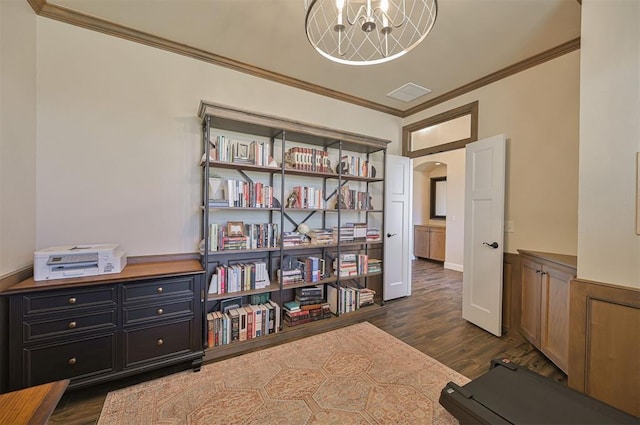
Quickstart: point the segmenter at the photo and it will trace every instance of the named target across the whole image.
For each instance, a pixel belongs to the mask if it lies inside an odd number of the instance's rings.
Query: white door
[[[506,141],[504,135],[499,135],[466,145],[465,186],[465,207],[463,297],[462,314],[463,318],[496,335],[501,336],[503,271],[503,241],[505,170],[505,151]]]
[[[412,171],[410,158],[391,155],[386,155],[385,179],[384,232],[385,243],[384,248],[384,269],[383,300],[388,300],[410,295],[411,291],[411,260],[410,256],[411,236],[410,226],[411,220]]]

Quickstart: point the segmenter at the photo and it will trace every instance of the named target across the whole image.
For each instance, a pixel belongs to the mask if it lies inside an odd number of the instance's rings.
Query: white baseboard
[[[444,268],[456,271],[463,272],[463,265],[447,262],[444,263]]]

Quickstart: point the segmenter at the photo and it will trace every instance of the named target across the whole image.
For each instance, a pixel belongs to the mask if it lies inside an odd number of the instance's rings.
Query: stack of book
[[[312,244],[329,244],[333,243],[332,231],[328,229],[311,229],[307,234]]]
[[[345,223],[345,227],[352,229],[353,239],[354,242],[367,242],[367,233],[368,229],[366,223]]]
[[[290,326],[295,326],[301,324],[324,319],[331,317],[330,307],[328,303],[323,302],[316,304],[301,305],[298,301],[291,301],[283,304],[283,320],[285,325]]]
[[[222,236],[219,247],[220,250],[241,250],[248,249],[249,246],[248,237],[244,236],[228,236],[224,235],[226,236]]]
[[[262,224],[245,224],[245,234],[248,239],[248,248],[251,249],[268,248],[277,247],[278,229],[279,228],[277,223],[264,223]]]
[[[226,206],[231,207],[256,208],[273,208],[273,187],[259,182],[248,182],[244,180],[237,180],[229,179],[224,182],[224,190],[226,201]],[[224,206],[220,200],[209,200],[209,207],[220,207]]]
[[[380,273],[382,270],[381,264],[381,260],[379,259],[369,258],[368,261],[368,273]]]
[[[298,269],[286,270],[282,271],[281,269],[278,269],[277,272],[278,281],[284,285],[288,285],[303,282],[303,278],[302,271]]]
[[[324,303],[323,289],[322,285],[310,286],[312,287],[297,288],[295,292],[295,300],[301,308],[309,309],[308,305],[314,307],[312,308],[317,308],[320,304]]]
[[[250,304],[235,308],[231,308],[224,312],[220,311],[210,312],[207,315],[207,343],[209,347],[224,345],[249,340],[273,333],[278,333],[280,326],[280,308],[277,303],[270,300],[268,302],[260,304]]]
[[[285,247],[290,246],[296,246],[310,243],[305,235],[298,232],[292,231],[294,232],[283,232],[281,238],[281,245]]]
[[[380,241],[381,238],[379,229],[375,228],[368,228],[367,231],[366,239],[368,242],[379,241]]]
[[[358,308],[364,307],[366,306],[373,305],[374,301],[375,291],[371,289],[365,288],[357,288],[356,291],[356,295]]]
[[[333,227],[332,236],[334,243],[338,243],[338,238],[342,243],[349,242],[353,242],[353,237],[354,239],[353,233],[354,229],[351,227],[344,226],[340,227]]]
[[[226,162],[231,162],[262,166],[270,166],[270,144],[266,142],[253,141],[249,143],[235,141],[224,135],[211,135],[210,144],[212,148],[210,154],[210,159],[215,161]]]

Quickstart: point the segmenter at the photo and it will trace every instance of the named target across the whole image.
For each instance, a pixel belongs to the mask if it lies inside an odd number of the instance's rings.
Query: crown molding
[[[45,0],[26,0],[37,15],[120,38],[181,55],[296,88],[373,110],[402,118],[407,117],[446,101],[522,71],[580,48],[580,37],[510,66],[423,103],[406,110],[397,109],[301,80],[218,55],[210,52],[130,28],[113,22],[80,13],[71,9],[49,3]]]
[[[409,116],[477,89],[513,75],[579,49],[580,47],[580,37],[570,41],[507,67],[460,87],[405,111],[403,117]]]

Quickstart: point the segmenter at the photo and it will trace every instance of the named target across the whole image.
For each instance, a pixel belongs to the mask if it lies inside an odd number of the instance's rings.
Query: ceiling
[[[405,116],[477,87],[525,68],[579,48],[581,4],[576,0],[438,0],[438,16],[432,31],[423,42],[406,55],[387,63],[367,66],[351,66],[334,63],[317,54],[306,38],[304,0],[27,0],[38,14],[169,50],[311,91],[399,116]],[[409,82],[429,88],[432,93],[407,103],[389,98],[385,94]]]

